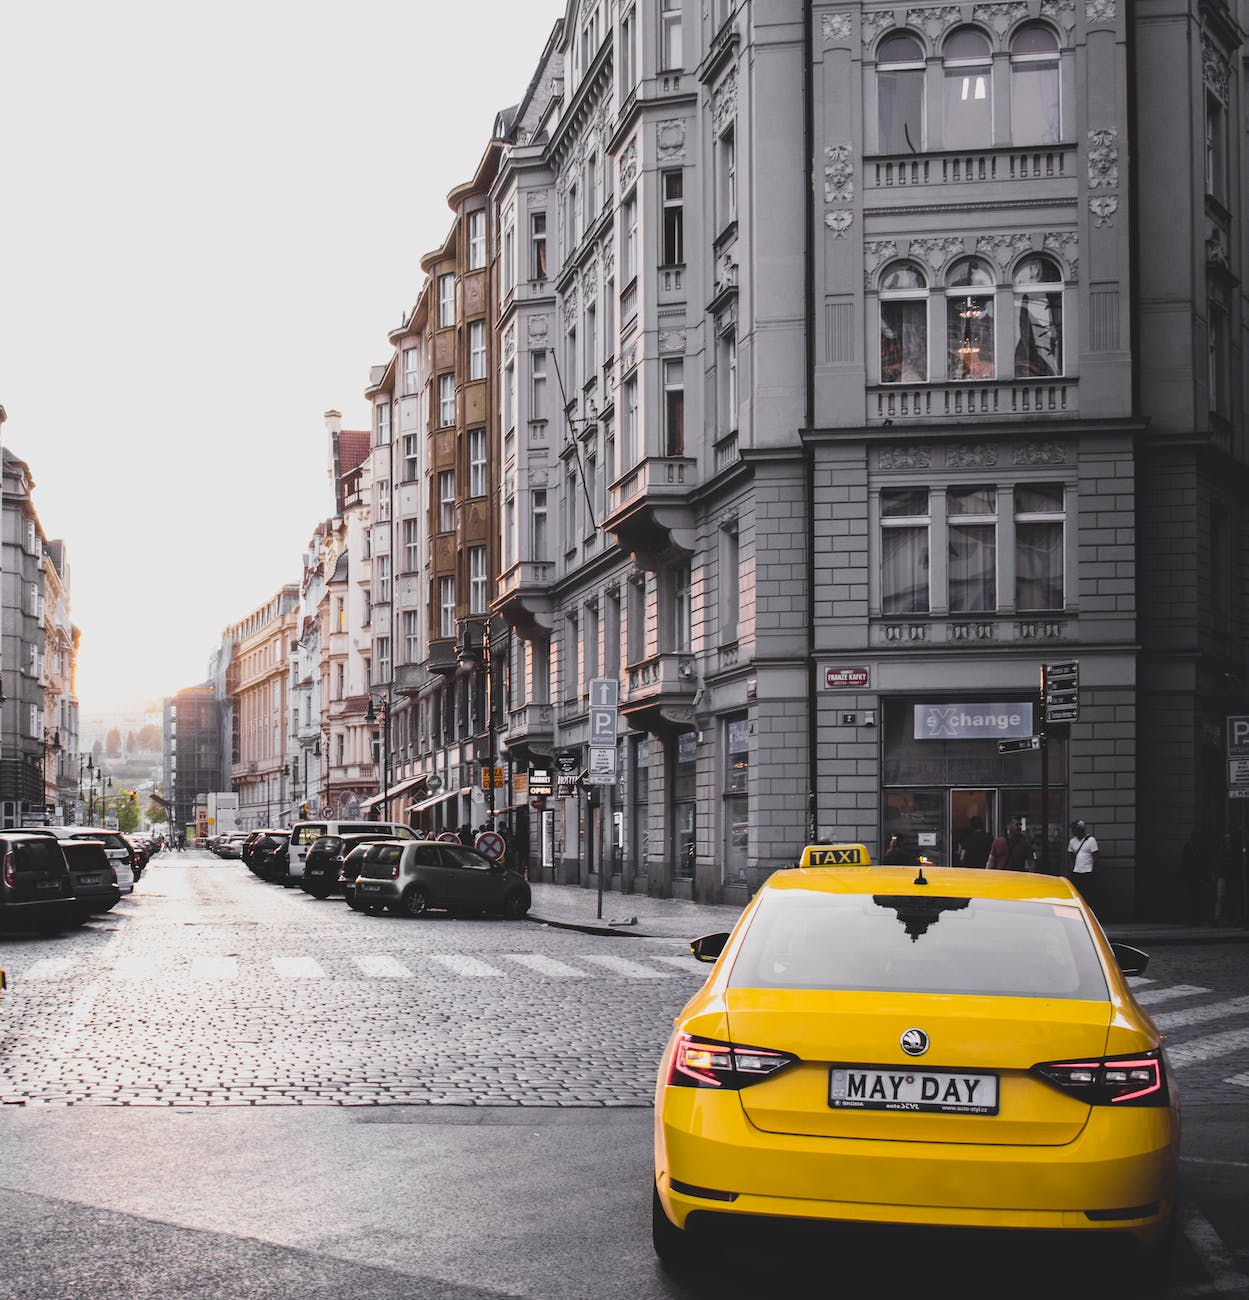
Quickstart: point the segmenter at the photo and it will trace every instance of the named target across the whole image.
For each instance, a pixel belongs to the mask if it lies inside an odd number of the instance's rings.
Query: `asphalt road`
[[[238,864],[190,854],[159,860],[115,913],[60,939],[0,936],[0,962],[13,978],[0,1021],[0,1297],[47,1300],[159,1296],[319,1297],[326,1296],[641,1300],[784,1294],[902,1296],[1051,1293],[1102,1295],[1115,1291],[1115,1260],[1056,1257],[1022,1243],[881,1233],[721,1242],[695,1277],[671,1277],[656,1264],[649,1245],[650,1103],[655,1061],[672,1016],[705,974],[678,940],[609,939],[515,921],[370,918],[256,881]],[[1159,949],[1138,992],[1170,1033],[1185,1102],[1180,1269],[1172,1295],[1249,1295],[1249,952],[1244,944]]]

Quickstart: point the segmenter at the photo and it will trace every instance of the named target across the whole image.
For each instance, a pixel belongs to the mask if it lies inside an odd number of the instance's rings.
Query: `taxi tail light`
[[[739,1090],[769,1077],[798,1059],[786,1052],[745,1046],[681,1034],[674,1048],[667,1081],[670,1086],[712,1088]]]
[[[1165,1106],[1169,1104],[1169,1093],[1160,1048],[1145,1053],[1074,1061],[1047,1062],[1036,1065],[1033,1070],[1048,1082],[1092,1105],[1147,1106]]]

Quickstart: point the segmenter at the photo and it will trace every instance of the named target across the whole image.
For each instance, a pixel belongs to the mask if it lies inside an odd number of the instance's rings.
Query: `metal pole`
[[[494,830],[496,809],[495,794],[495,735],[493,665],[490,618],[488,617],[484,627],[483,650],[483,657],[486,673],[487,745],[488,781],[487,792],[488,822],[490,829]]]
[[[1038,732],[1040,740],[1042,805],[1040,869],[1044,874],[1049,871],[1048,854],[1049,773],[1048,736],[1044,697],[1042,694]]]
[[[590,786],[588,794],[588,813],[589,817],[588,836],[588,856],[590,873],[594,872],[596,830],[595,819],[598,803],[598,786]],[[597,882],[597,919],[601,920],[603,915],[603,900],[604,890],[602,854],[600,852],[600,859]]]

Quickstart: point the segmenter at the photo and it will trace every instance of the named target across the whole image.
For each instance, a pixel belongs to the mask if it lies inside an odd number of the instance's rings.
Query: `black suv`
[[[75,925],[77,918],[73,887],[70,872],[58,841],[52,837],[35,833],[5,832],[0,839],[0,928],[33,928],[49,934]]]
[[[319,899],[325,899],[332,893],[344,892],[344,862],[351,850],[361,844],[368,844],[392,838],[389,833],[370,834],[351,833],[320,836],[308,849],[303,873],[297,882],[304,891]],[[356,878],[352,870],[348,884]]]
[[[75,899],[75,911],[78,924],[84,923],[90,916],[110,911],[121,897],[116,874],[102,843],[88,840],[64,840],[59,843],[70,873]]]

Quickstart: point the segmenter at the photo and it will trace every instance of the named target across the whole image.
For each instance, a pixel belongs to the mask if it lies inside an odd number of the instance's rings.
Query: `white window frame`
[[[484,497],[487,492],[487,482],[486,431],[484,427],[469,429],[467,437],[469,461],[469,497]]]
[[[487,613],[487,552],[485,546],[473,546],[468,548],[469,580],[469,613],[475,615]]]
[[[486,214],[484,209],[469,213],[467,218],[468,234],[468,268],[472,270],[484,268],[486,264]]]
[[[486,354],[486,333],[484,320],[474,320],[469,323],[468,330],[469,358],[469,381],[482,380],[486,378],[487,359]]]
[[[440,635],[443,640],[455,637],[456,630],[455,577],[442,575],[439,579],[439,621]]]
[[[456,405],[455,382],[454,372],[445,372],[439,375],[439,427],[449,427],[455,424]]]
[[[451,273],[445,273],[438,276],[438,322],[439,328],[446,328],[455,326],[455,275]]]
[[[443,470],[438,472],[439,506],[439,532],[453,532],[455,527],[455,470]]]

